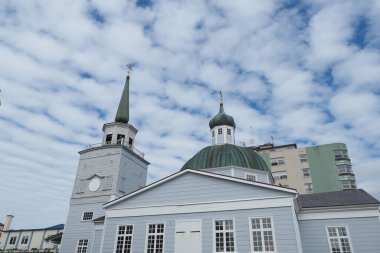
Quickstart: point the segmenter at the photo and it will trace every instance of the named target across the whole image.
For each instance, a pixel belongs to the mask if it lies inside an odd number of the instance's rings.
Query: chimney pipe
[[[12,221],[14,217],[13,215],[6,215],[6,218],[4,226],[4,230],[6,230],[10,229],[12,222]]]

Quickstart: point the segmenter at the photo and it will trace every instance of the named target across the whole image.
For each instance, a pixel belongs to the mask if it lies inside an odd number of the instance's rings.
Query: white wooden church
[[[224,112],[223,104],[221,100],[219,112],[210,122],[212,145],[204,148],[196,154],[176,173],[146,186],[149,161],[145,160],[143,154],[134,147],[137,129],[129,124],[129,76],[127,76],[125,86],[114,122],[104,124],[103,129],[104,134],[102,144],[79,152],[80,158],[60,251],[64,253],[131,253],[190,253],[237,252],[241,253],[256,252],[289,253],[373,253],[380,252],[380,238],[379,201],[362,190],[353,190],[305,195],[299,195],[296,190],[275,185],[271,173],[262,158],[251,149],[235,145],[235,123],[233,118]]]

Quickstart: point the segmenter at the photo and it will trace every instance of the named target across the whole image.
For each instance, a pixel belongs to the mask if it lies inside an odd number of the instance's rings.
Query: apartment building
[[[252,148],[261,155],[271,169],[276,184],[297,189],[301,193],[316,193],[337,191],[347,189],[356,189],[356,180],[353,172],[346,145],[342,143],[335,143],[316,146],[298,148],[296,144],[290,144],[277,146],[270,143],[253,147]]]

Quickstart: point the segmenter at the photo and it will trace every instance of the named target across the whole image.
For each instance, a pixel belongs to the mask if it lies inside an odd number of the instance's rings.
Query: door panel
[[[202,253],[201,246],[201,220],[180,220],[176,221],[175,242],[175,253]]]

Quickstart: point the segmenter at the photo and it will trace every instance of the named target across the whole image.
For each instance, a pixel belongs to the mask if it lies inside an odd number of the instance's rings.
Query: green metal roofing
[[[117,113],[115,118],[115,122],[124,123],[128,123],[129,119],[129,79],[130,79],[128,74],[126,80],[122,95],[118,108]]]
[[[223,104],[221,101],[220,106],[220,108],[218,114],[211,119],[209,123],[210,129],[214,128],[216,126],[227,125],[235,128],[236,126],[233,117],[229,115],[224,112]]]
[[[181,170],[190,169],[200,170],[210,168],[222,167],[229,166],[235,166],[254,169],[264,171],[270,171],[264,160],[255,152],[251,149],[246,147],[242,147],[230,144],[224,144],[222,145],[218,145],[210,146],[206,147],[201,150],[189,160],[185,163]]]

